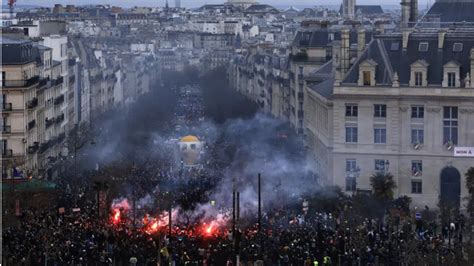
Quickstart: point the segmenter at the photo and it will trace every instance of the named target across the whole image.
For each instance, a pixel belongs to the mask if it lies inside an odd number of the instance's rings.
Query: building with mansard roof
[[[463,200],[468,193],[464,184],[464,174],[472,165],[473,157],[455,157],[455,150],[474,146],[474,125],[469,121],[474,121],[474,88],[471,78],[474,73],[474,30],[465,27],[451,30],[418,29],[391,34],[375,36],[359,56],[352,55],[342,46],[338,56],[318,70],[308,75],[305,85],[305,132],[310,149],[317,157],[320,169],[329,177],[327,182],[341,187],[349,193],[371,190],[370,176],[379,172],[392,174],[396,183],[395,196],[407,195],[411,197],[414,205],[420,207],[427,206],[436,208],[440,199],[454,206],[464,208]]]

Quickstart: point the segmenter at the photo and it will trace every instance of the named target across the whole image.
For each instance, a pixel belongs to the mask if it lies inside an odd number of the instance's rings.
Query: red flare
[[[206,235],[210,236],[213,235],[215,227],[215,224],[213,220],[210,224],[205,230]]]
[[[150,226],[152,227],[150,227],[153,232],[157,230],[158,228],[158,222],[156,221]]]
[[[120,222],[120,216],[121,214],[119,209],[114,209],[113,223],[114,222],[116,224]]]

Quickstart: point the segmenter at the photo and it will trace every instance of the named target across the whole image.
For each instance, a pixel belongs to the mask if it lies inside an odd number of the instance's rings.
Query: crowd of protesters
[[[221,225],[209,234],[202,231],[202,226],[197,222],[186,224],[173,224],[170,238],[167,225],[152,233],[145,233],[138,224],[132,225],[132,214],[123,216],[119,224],[111,222],[112,212],[105,217],[98,218],[95,200],[88,199],[87,190],[84,196],[78,198],[76,207],[61,212],[57,210],[45,211],[26,210],[22,212],[18,225],[3,229],[3,265],[129,265],[130,261],[137,261],[136,265],[156,265],[159,261],[163,265],[173,260],[178,265],[228,265],[235,262],[235,258],[238,253],[242,265],[251,265],[258,261],[263,261],[265,265],[314,265],[315,261],[322,265],[376,265],[380,263],[387,265],[397,265],[402,264],[415,265],[422,260],[429,265],[445,265],[449,263],[465,264],[466,241],[461,238],[466,233],[461,220],[456,220],[446,228],[422,221],[419,223],[411,216],[395,227],[393,223],[378,219],[364,219],[359,223],[355,224],[343,218],[345,213],[326,213],[314,211],[305,212],[287,207],[268,210],[263,215],[260,233],[254,216],[243,218],[236,226],[235,234],[232,234],[232,220],[228,219],[226,224]],[[189,196],[188,200],[199,200]]]
[[[3,246],[2,265],[158,265],[168,265],[171,261],[178,265],[236,265],[237,256],[241,265],[430,265],[465,264],[468,251],[466,238],[462,237],[467,231],[464,220],[461,216],[449,223],[441,224],[416,217],[409,211],[405,218],[395,223],[388,213],[378,217],[364,217],[348,210],[355,198],[334,196],[333,200],[337,206],[334,211],[324,211],[310,205],[304,210],[301,205],[283,204],[265,207],[260,226],[256,214],[237,219],[235,223],[229,218],[211,231],[205,233],[202,220],[172,223],[152,232],[143,231],[143,222],[137,220],[137,210],[124,212],[118,222],[111,221],[115,213],[109,208],[100,216],[92,176],[101,176],[102,180],[108,180],[110,187],[104,189],[112,190],[115,182],[133,190],[130,194],[136,199],[141,199],[148,195],[152,195],[151,201],[158,199],[162,202],[160,210],[167,210],[170,203],[165,200],[172,194],[172,202],[183,209],[192,209],[198,204],[209,201],[208,192],[214,188],[227,164],[225,150],[233,146],[223,139],[217,139],[213,145],[209,144],[207,157],[201,167],[187,168],[172,162],[175,158],[162,158],[158,161],[138,160],[132,164],[117,162],[92,173],[83,173],[83,178],[58,179],[58,205],[48,210],[23,209],[16,225],[2,228]],[[177,135],[184,131],[193,131],[193,123],[202,118],[201,100],[195,96],[194,88],[187,88],[181,95],[180,106],[193,112],[176,111],[176,115],[180,123]],[[147,210],[147,202],[137,202],[142,213],[152,213],[157,204]],[[171,148],[165,147],[161,154],[172,154]]]

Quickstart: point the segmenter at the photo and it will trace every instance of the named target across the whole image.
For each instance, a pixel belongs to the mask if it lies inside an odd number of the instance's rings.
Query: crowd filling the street
[[[93,162],[98,165],[93,170],[83,167],[56,180],[57,204],[46,209],[22,208],[14,223],[2,226],[3,264],[8,265],[158,265],[254,265],[467,265],[465,259],[472,252],[471,231],[464,216],[453,211],[445,217],[432,217],[433,212],[429,208],[419,209],[409,208],[409,202],[402,199],[381,200],[364,192],[348,195],[335,188],[318,185],[316,173],[307,173],[302,176],[284,176],[289,182],[277,182],[264,177],[270,173],[254,172],[254,182],[245,186],[253,188],[253,194],[245,194],[239,200],[238,191],[243,192],[242,181],[222,182],[233,178],[225,176],[231,169],[249,161],[234,161],[253,152],[236,155],[240,141],[223,131],[215,132],[215,127],[208,121],[212,111],[218,116],[229,111],[207,106],[206,92],[200,86],[186,84],[172,89],[170,120],[159,121],[168,134],[156,138],[152,154],[138,152],[102,162]],[[305,156],[304,145],[300,145],[295,136],[283,126],[268,139],[275,145],[287,152],[297,161]],[[196,137],[202,147],[197,156],[186,159],[186,150],[179,146],[186,135]],[[317,180],[303,192],[295,195],[282,195],[293,179]],[[101,129],[95,145],[88,152],[100,149],[100,141],[106,141],[113,129]],[[260,181],[256,182],[259,173],[266,188],[272,182],[272,188],[259,199]],[[218,189],[226,191],[225,197],[217,199],[214,192]],[[86,151],[78,160],[92,161]],[[272,192],[279,200],[264,198]],[[241,137],[252,132],[240,132]],[[291,146],[291,151],[286,150],[285,146]],[[302,185],[295,181],[294,186]]]

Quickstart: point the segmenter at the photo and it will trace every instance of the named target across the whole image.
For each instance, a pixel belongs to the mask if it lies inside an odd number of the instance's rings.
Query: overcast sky
[[[73,4],[77,5],[86,4],[103,4],[118,5],[127,7],[134,6],[163,6],[166,0],[89,0],[17,0],[17,5],[32,5],[51,6],[55,3],[66,4]],[[343,0],[261,0],[258,2],[275,5],[339,5]],[[181,0],[182,6],[193,7],[199,6],[205,4],[211,4],[222,3],[226,0]],[[395,5],[399,4],[401,0],[359,0],[356,4],[372,4]],[[425,6],[428,0],[419,0],[419,4]],[[168,0],[171,7],[174,6],[174,0]],[[6,0],[2,0],[2,4],[6,4]]]

